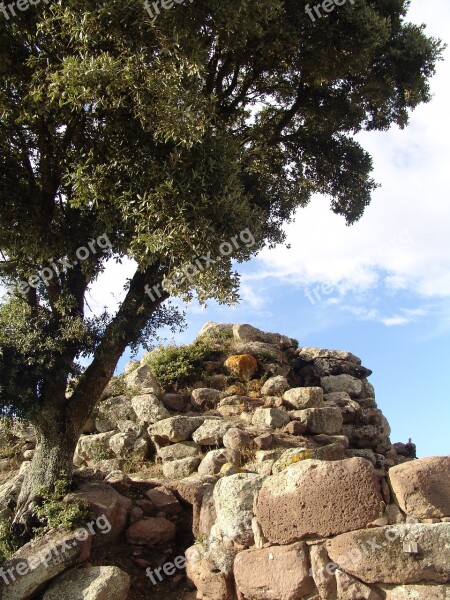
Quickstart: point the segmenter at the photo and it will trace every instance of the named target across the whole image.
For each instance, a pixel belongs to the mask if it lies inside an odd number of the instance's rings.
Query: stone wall
[[[188,387],[164,390],[148,368],[148,356],[128,366],[121,382],[113,381],[87,424],[74,456],[80,485],[74,496],[87,499],[100,515],[101,506],[108,506],[114,535],[130,546],[137,565],[144,569],[155,563],[155,553],[185,553],[188,579],[195,588],[198,600],[277,600],[442,599],[450,594],[450,456],[415,460],[415,448],[412,442],[391,444],[389,425],[376,403],[369,370],[350,352],[303,347],[287,336],[263,332],[249,325],[207,323],[199,335],[214,347],[214,357],[204,363],[202,376]],[[188,548],[175,541],[186,524],[185,511],[192,513],[192,534],[197,541]],[[142,473],[123,473],[131,458],[138,464],[154,467],[152,479]],[[32,435],[23,439],[27,459],[32,457]]]

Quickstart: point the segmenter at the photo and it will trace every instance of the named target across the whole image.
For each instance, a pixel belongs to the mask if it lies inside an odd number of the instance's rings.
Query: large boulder
[[[275,408],[269,408],[261,407],[256,409],[253,415],[252,421],[253,425],[261,427],[280,428],[290,422],[290,417],[287,412],[283,409]]]
[[[49,533],[24,545],[9,559],[1,566],[0,597],[4,600],[27,600],[33,597],[43,586],[61,573],[79,563],[86,561],[90,555],[92,536],[84,530],[82,536],[79,530],[72,533],[63,532]]]
[[[277,333],[267,333],[247,324],[237,324],[233,326],[233,333],[234,339],[238,342],[260,342],[279,346],[284,349],[294,347],[295,343],[293,339]]]
[[[398,504],[405,513],[421,519],[426,518],[441,518],[450,516],[450,456],[436,456],[408,462],[392,467],[389,471],[389,479]]]
[[[295,409],[317,408],[324,406],[323,397],[323,390],[319,387],[297,387],[286,391],[283,395],[283,401],[291,407]]]
[[[110,439],[115,435],[115,431],[111,431],[92,435],[81,436],[76,447],[74,458],[74,464],[80,466],[85,462],[88,464],[99,460],[112,459],[115,455],[109,445]]]
[[[203,336],[208,336],[213,338],[218,337],[227,333],[232,337],[233,328],[233,324],[219,324],[212,321],[208,321],[202,328],[199,333],[197,337],[199,338]]]
[[[233,574],[233,563],[236,552],[232,546],[226,546],[213,540],[206,544],[196,544],[187,549],[185,553],[186,559],[186,570],[187,578],[197,589],[199,593],[198,597],[210,600],[235,600],[236,598]]]
[[[67,572],[52,583],[43,596],[43,600],[67,600],[71,599],[82,600],[127,600],[131,583],[130,576],[125,572],[119,568],[114,566],[93,566],[79,569],[73,569]]]
[[[214,446],[214,445],[218,446],[222,445],[223,437],[228,430],[233,427],[233,424],[219,419],[206,419],[202,425],[193,433],[192,438],[198,445]]]
[[[170,479],[181,479],[187,477],[196,472],[201,462],[200,458],[194,457],[181,458],[183,459],[172,460],[163,464],[163,474],[165,478]]]
[[[105,400],[99,403],[95,410],[96,416],[95,423],[95,427],[100,433],[111,431],[118,428],[118,423],[122,421],[136,421],[136,415],[127,396],[123,395],[119,395]]]
[[[450,539],[450,523],[417,524],[403,524],[359,530],[345,533],[327,541],[326,546],[330,558],[339,568],[366,583],[408,584],[425,582],[442,583],[450,581],[449,555]]]
[[[204,417],[175,416],[157,422],[149,427],[148,432],[150,436],[157,436],[163,440],[174,442],[180,442],[189,440],[194,432],[201,426],[205,419]]]
[[[217,516],[216,524],[223,534],[235,542],[249,546],[253,544],[253,533],[251,523],[253,515],[253,504],[255,496],[261,487],[264,479],[262,476],[252,473],[239,473],[220,479],[214,489],[214,503]]]
[[[236,556],[234,564],[234,572],[237,590],[245,597],[254,600],[297,600],[306,596],[314,590],[314,582],[308,571],[308,562],[306,544],[298,542],[291,545],[283,546],[273,546],[260,549],[252,549],[241,552]]]
[[[282,396],[285,391],[289,389],[290,386],[285,376],[278,375],[278,376],[271,377],[265,382],[260,391],[262,396]]]
[[[317,359],[328,359],[341,360],[349,362],[360,365],[361,363],[361,359],[350,352],[338,350],[321,349],[316,347],[303,347],[298,349],[297,354],[304,360],[308,362],[313,361]]]
[[[263,484],[259,493],[256,509],[256,515],[266,537],[271,543],[287,544],[311,536],[327,537],[355,529],[361,528],[381,516],[383,508],[383,500],[377,475],[372,465],[364,459],[358,457],[337,461],[305,460],[292,465],[281,472],[266,479]]]
[[[126,536],[127,540],[130,544],[154,547],[171,541],[175,538],[176,528],[173,522],[163,517],[148,517],[136,522],[127,529]]]
[[[221,398],[221,392],[215,389],[207,388],[197,388],[192,391],[191,398],[192,404],[202,409],[214,408],[219,402]]]
[[[226,431],[223,437],[223,445],[227,448],[232,450],[241,451],[249,447],[252,441],[251,436],[245,431],[236,427],[232,427]]]
[[[189,441],[185,441],[158,448],[157,452],[157,456],[162,459],[163,462],[168,462],[187,458],[198,457],[201,453],[201,447],[194,442]]]
[[[235,377],[241,380],[247,381],[251,379],[258,369],[258,363],[254,356],[247,354],[241,354],[239,355],[232,355],[227,358],[224,364],[225,368]]]
[[[321,378],[321,386],[326,394],[334,392],[346,392],[353,398],[359,397],[363,390],[363,385],[361,380],[346,374],[336,375],[326,376]]]
[[[140,365],[125,376],[124,380],[128,388],[132,390],[132,392],[141,390],[145,388],[147,392],[151,392],[157,396],[162,396],[162,390],[159,384],[151,372],[149,366],[145,365]]]
[[[354,578],[341,570],[337,569],[335,574],[337,586],[337,600],[381,600],[381,595],[360,581]]]
[[[97,518],[106,519],[109,525],[109,531],[103,533],[95,536],[93,543],[96,546],[115,541],[120,535],[126,527],[130,510],[132,505],[132,501],[118,493],[112,486],[102,483],[85,483],[75,491],[68,494],[63,500],[68,503],[83,500],[88,503],[90,509]]]
[[[343,423],[343,419],[340,408],[335,407],[325,407],[321,408],[309,408],[301,410],[296,410],[291,413],[291,417],[301,422],[306,427],[306,431],[315,434],[325,434],[330,435],[339,434],[341,431]]]
[[[137,416],[137,419],[140,424],[145,424],[150,425],[159,421],[166,419],[170,417],[170,413],[155,394],[143,394],[132,398],[131,402],[133,409]]]
[[[380,586],[386,595],[384,600],[445,600],[446,598],[450,598],[450,585],[435,585],[417,584],[419,585],[389,586]]]
[[[372,374],[371,370],[364,367],[353,362],[340,360],[331,358],[318,358],[314,360],[314,369],[315,373],[318,377],[342,375],[346,374],[356,378],[361,379],[368,377]]]
[[[219,473],[224,464],[229,463],[239,466],[240,462],[240,454],[235,451],[223,448],[209,451],[202,460],[198,468],[198,473],[201,475],[214,475]]]

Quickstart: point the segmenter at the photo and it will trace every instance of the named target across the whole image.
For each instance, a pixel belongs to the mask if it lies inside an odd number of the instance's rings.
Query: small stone
[[[274,441],[274,439],[273,435],[269,433],[265,433],[257,437],[253,440],[256,447],[262,450],[265,450],[270,449]]]

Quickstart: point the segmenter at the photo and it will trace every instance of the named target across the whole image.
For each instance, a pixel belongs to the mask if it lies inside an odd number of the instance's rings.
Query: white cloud
[[[411,116],[409,127],[402,131],[395,128],[388,132],[364,133],[357,137],[374,158],[374,177],[383,186],[374,193],[372,202],[359,222],[348,229],[342,219],[331,212],[328,201],[321,197],[314,198],[308,207],[299,211],[295,222],[287,227],[289,250],[284,247],[263,251],[259,257],[259,271],[252,276],[254,280],[273,277],[299,285],[328,284],[336,287],[336,296],[378,289],[388,294],[398,291],[405,291],[423,298],[445,298],[450,296],[450,204],[448,200],[450,185],[450,145],[448,133],[448,107],[450,103],[450,48],[446,53],[446,61],[438,63],[437,74],[430,84],[435,95],[430,104],[420,106]],[[450,6],[442,0],[431,3],[418,0],[412,3],[410,20],[428,23],[427,34],[446,38],[446,16],[450,21]],[[384,318],[387,325],[404,323],[405,316]]]

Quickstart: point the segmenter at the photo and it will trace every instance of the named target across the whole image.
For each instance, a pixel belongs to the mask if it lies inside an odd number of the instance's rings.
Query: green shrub
[[[41,487],[38,493],[41,500],[40,504],[35,509],[35,513],[42,525],[34,530],[36,532],[43,533],[52,529],[65,529],[70,530],[75,529],[80,526],[93,517],[87,501],[81,501],[67,503],[62,500],[70,491],[70,485],[66,480],[61,480],[56,482],[52,491],[47,487]]]
[[[0,566],[8,559],[24,544],[24,540],[21,542],[14,534],[11,527],[10,523],[3,519],[0,523]]]
[[[170,345],[166,347],[161,347],[159,351],[151,355],[148,360],[148,364],[153,374],[161,385],[166,389],[177,389],[192,384],[202,375],[203,367],[203,363],[207,360],[212,360],[220,355],[220,351],[212,346],[209,340],[202,338],[189,345],[183,346]]]

